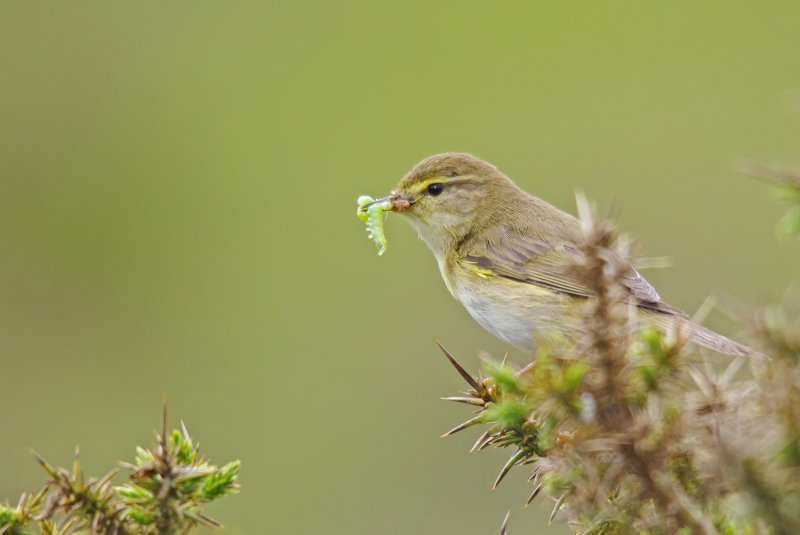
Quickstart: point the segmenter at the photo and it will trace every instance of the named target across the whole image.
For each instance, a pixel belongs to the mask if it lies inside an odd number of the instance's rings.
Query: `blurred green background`
[[[384,195],[418,159],[445,150],[469,151],[493,162],[531,192],[572,211],[574,190],[581,187],[602,206],[618,203],[623,227],[638,237],[643,254],[671,256],[675,267],[647,274],[667,300],[692,312],[709,294],[728,295],[751,305],[774,300],[799,271],[800,247],[775,241],[772,228],[780,213],[763,184],[730,171],[735,157],[797,164],[800,123],[791,91],[800,86],[800,3],[786,2],[555,3],[507,2],[41,2],[5,0],[0,5],[0,392],[4,416],[0,444],[0,496],[12,500],[44,479],[27,451],[32,446],[53,462],[69,463],[73,446],[80,443],[88,470],[98,472],[133,454],[133,445],[150,443],[166,390],[173,424],[183,419],[213,460],[243,459],[242,494],[214,506],[210,513],[224,521],[228,533],[394,534],[495,533],[507,508],[512,508],[511,533],[538,533],[550,510],[546,500],[521,512],[528,490],[522,470],[491,494],[488,489],[508,453],[466,454],[477,433],[441,440],[437,437],[469,413],[437,399],[461,389],[460,380],[433,346],[435,336],[474,369],[481,349],[500,356],[508,349],[479,328],[446,292],[431,254],[406,225],[389,218],[389,252],[380,259],[353,212],[358,194]],[[737,331],[717,315],[710,324],[731,334]]]

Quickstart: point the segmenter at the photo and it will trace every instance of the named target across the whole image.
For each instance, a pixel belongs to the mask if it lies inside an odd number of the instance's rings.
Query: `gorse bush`
[[[793,300],[753,313],[748,327],[770,358],[732,358],[702,353],[686,344],[678,325],[666,332],[646,326],[626,299],[621,277],[629,270],[627,242],[618,236],[611,221],[597,219],[583,199],[578,202],[582,222],[581,263],[572,269],[598,297],[585,302],[583,330],[573,341],[559,337],[542,339],[532,363],[521,368],[505,362],[487,362],[478,377],[473,377],[442,347],[446,355],[467,383],[470,390],[450,400],[478,407],[478,413],[446,434],[452,434],[473,426],[483,429],[472,451],[491,447],[508,448],[513,452],[497,476],[495,487],[512,468],[523,467],[530,475],[531,491],[524,504],[546,496],[552,501],[551,521],[565,521],[579,534],[800,534],[800,306]],[[770,175],[782,197],[794,203],[777,228],[782,236],[800,234],[800,178],[783,172]]]
[[[50,478],[39,492],[22,495],[15,507],[0,505],[0,535],[32,535],[36,533],[49,535],[90,534],[105,535],[163,535],[189,532],[198,525],[220,526],[202,512],[207,503],[239,490],[237,478],[241,462],[234,461],[220,467],[210,464],[200,453],[185,427],[167,434],[165,410],[162,429],[153,449],[137,448],[134,463],[121,463],[130,473],[128,483],[116,486],[112,483],[119,470],[113,470],[98,478],[85,478],[77,451],[72,471],[53,467],[37,454],[36,458]]]

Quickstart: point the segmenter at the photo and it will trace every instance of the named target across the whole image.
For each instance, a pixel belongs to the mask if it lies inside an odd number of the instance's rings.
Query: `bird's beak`
[[[393,192],[391,195],[386,197],[375,200],[362,207],[362,210],[366,210],[371,205],[388,201],[391,202],[392,207],[392,211],[398,212],[402,212],[409,209],[415,202],[406,198],[399,193]]]

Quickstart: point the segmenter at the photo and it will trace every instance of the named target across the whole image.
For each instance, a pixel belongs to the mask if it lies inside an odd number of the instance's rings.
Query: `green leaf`
[[[778,222],[776,226],[776,233],[780,239],[789,239],[795,237],[800,236],[800,206],[795,206],[790,209]]]
[[[132,520],[138,524],[146,526],[152,524],[155,518],[154,514],[138,509],[132,509],[127,510],[127,516]]]
[[[151,491],[137,485],[131,485],[127,484],[113,488],[117,495],[129,501],[143,501],[150,500],[154,497]]]
[[[581,385],[585,376],[589,369],[589,365],[584,362],[576,360],[567,367],[564,373],[564,390],[568,393],[574,393]]]
[[[517,372],[504,364],[489,364],[487,367],[487,373],[495,382],[500,387],[501,392],[514,393],[520,393],[522,390]]]
[[[486,422],[498,422],[504,427],[517,427],[523,425],[531,411],[528,406],[514,400],[506,400],[498,403],[487,408],[483,415],[482,419]]]
[[[203,486],[203,495],[206,500],[212,500],[225,495],[237,492],[236,481],[241,465],[241,461],[237,460],[231,462],[220,468],[218,472],[214,473],[207,477]]]
[[[141,447],[137,446],[135,458],[137,467],[141,467],[150,462],[154,460],[152,452]]]
[[[184,435],[181,431],[176,429],[172,433],[170,437],[170,444],[172,452],[174,453],[180,463],[187,464],[191,464],[195,458],[195,452],[190,438],[184,436]]]

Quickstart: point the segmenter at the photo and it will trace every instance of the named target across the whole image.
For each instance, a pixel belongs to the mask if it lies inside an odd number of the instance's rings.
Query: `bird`
[[[581,224],[578,218],[525,191],[493,165],[468,153],[448,152],[426,157],[404,175],[390,195],[379,200],[410,223],[433,253],[446,286],[451,294],[483,328],[501,340],[525,352],[534,352],[540,336],[557,332],[573,340],[583,327],[582,305],[595,297],[594,292],[573,267],[581,258],[580,240]],[[620,279],[627,301],[635,304],[643,320],[663,329],[676,324],[690,341],[720,353],[736,356],[759,356],[757,351],[693,322],[679,309],[664,302],[655,289],[632,266]]]

